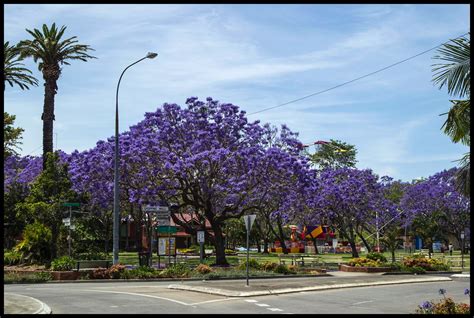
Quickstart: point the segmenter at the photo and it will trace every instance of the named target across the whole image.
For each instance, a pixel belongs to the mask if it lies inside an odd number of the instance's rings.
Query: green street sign
[[[157,226],[159,227],[155,227],[155,231],[157,231],[159,233],[168,233],[172,234],[177,233],[177,227],[175,226]]]
[[[80,203],[63,203],[62,206],[71,207],[79,207],[80,205]]]

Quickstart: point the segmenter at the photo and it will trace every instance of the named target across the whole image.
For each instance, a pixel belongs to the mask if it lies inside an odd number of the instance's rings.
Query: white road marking
[[[112,308],[117,308],[119,306],[113,305],[109,306]]]
[[[263,307],[268,307],[271,305],[260,303],[256,303],[255,305]]]
[[[132,295],[146,297],[159,299],[166,300],[180,304],[185,305],[183,306],[188,306],[189,304],[179,301],[176,300],[163,297],[149,295],[136,293],[124,292],[113,291],[99,290],[94,289],[90,290],[83,290],[86,291],[97,292],[114,293]]]
[[[198,305],[208,303],[223,301],[234,300],[239,299],[237,298],[225,298],[223,299],[217,299],[205,301],[189,304],[190,305]]]
[[[276,308],[265,308],[272,311],[284,311],[282,309]]]
[[[249,299],[247,301],[247,299],[244,301],[252,303],[259,302],[257,300]]]
[[[351,305],[356,305],[366,303],[373,302],[373,300],[368,300],[370,301],[363,301],[355,303],[354,303]]]
[[[145,294],[126,292],[115,291],[99,290],[92,289],[90,290],[82,290],[85,291],[101,292],[110,293],[115,293],[132,295],[146,297],[159,299],[166,300],[184,305],[185,306],[192,306],[195,308],[196,304],[197,305],[215,302],[233,300],[240,299],[238,298],[229,298],[217,299],[199,302],[193,303],[187,303],[172,299],[158,296],[154,296]]]

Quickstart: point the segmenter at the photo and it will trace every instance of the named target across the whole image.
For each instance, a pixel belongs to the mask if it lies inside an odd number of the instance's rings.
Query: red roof
[[[194,221],[197,223],[199,223],[199,222],[198,218],[194,215],[193,219],[192,216],[190,213],[186,213],[180,214],[182,213],[176,213],[175,216],[176,217],[180,220],[181,220],[187,223]],[[206,218],[205,223],[205,227],[207,228],[211,228],[211,226],[208,220]],[[170,224],[172,226],[180,226],[176,224],[172,218]]]

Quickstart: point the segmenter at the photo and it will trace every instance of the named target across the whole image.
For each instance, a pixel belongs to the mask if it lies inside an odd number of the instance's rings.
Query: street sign
[[[152,205],[146,205],[143,209],[144,212],[157,212],[158,210],[158,206]]]
[[[79,207],[80,205],[80,203],[71,203],[65,202],[67,203],[63,203],[62,206],[71,207]]]
[[[156,228],[155,226],[155,231],[157,231],[159,233],[170,233],[172,234],[177,233],[177,227],[175,226],[157,226]]]
[[[204,243],[205,241],[205,231],[197,231],[197,242],[200,243]]]
[[[465,235],[465,233],[463,232],[459,233],[461,234],[460,237],[462,239],[464,239]]]
[[[247,231],[251,231],[250,230],[256,217],[256,215],[248,215],[244,216],[244,221]]]
[[[75,225],[70,225],[70,229],[73,230],[75,230]]]

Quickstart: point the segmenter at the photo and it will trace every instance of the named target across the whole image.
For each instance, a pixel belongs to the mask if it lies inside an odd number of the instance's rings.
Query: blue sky
[[[232,103],[251,113],[317,92],[356,78],[417,54],[469,31],[470,6],[466,4],[323,5],[319,4],[280,5],[217,5],[213,4],[163,5],[106,5],[84,4],[12,5],[4,5],[4,39],[12,44],[29,37],[25,29],[41,28],[43,23],[67,26],[65,37],[77,36],[80,43],[91,45],[97,58],[88,62],[75,61],[63,68],[55,101],[54,146],[67,152],[93,148],[98,141],[114,135],[115,90],[119,76],[125,67],[151,51],[159,53],[157,58],[140,62],[125,73],[120,86],[120,132],[143,119],[144,112],[154,111],[165,102],[183,105],[187,97],[196,96],[203,100],[209,96],[222,102]],[[414,59],[337,89],[278,108],[248,116],[250,120],[258,119],[275,125],[286,124],[300,135],[301,142],[335,139],[355,145],[358,151],[358,169],[370,168],[376,173],[405,181],[428,176],[456,165],[455,161],[470,149],[454,143],[440,130],[445,118],[438,115],[449,110],[450,104],[446,89],[440,90],[431,82],[434,50]],[[41,118],[44,91],[42,77],[31,59],[24,62],[42,83],[26,92],[8,85],[4,93],[5,111],[16,115],[16,125],[25,129],[21,154],[39,155],[42,151],[42,125]]]

